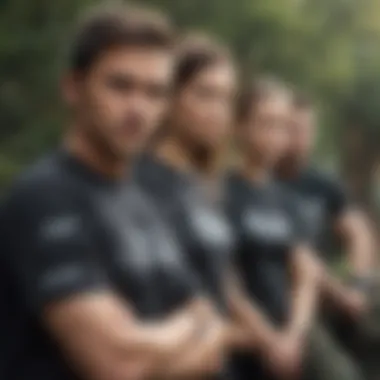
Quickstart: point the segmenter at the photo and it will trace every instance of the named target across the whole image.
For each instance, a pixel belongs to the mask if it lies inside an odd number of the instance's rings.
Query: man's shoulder
[[[32,183],[35,181],[39,181],[47,179],[53,180],[59,177],[59,172],[62,170],[61,165],[60,157],[56,152],[52,152],[43,156],[39,158],[33,163],[24,169],[19,176],[16,181],[19,183]]]
[[[46,155],[38,159],[32,164],[26,168],[16,177],[9,190],[5,200],[19,201],[21,200],[31,202],[36,198],[42,198],[47,196],[53,192],[64,194],[68,187],[70,181],[67,181],[67,174],[61,161],[59,154],[54,152]]]
[[[304,174],[303,180],[305,181],[315,188],[327,193],[334,192],[342,187],[341,182],[339,176],[326,171],[316,167],[310,167]]]

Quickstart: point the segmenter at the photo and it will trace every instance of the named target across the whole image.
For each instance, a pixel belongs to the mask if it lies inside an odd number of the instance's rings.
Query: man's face
[[[236,76],[233,67],[227,63],[220,63],[211,66],[196,74],[194,78],[181,90],[175,100],[173,109],[176,120],[181,133],[190,141],[199,146],[209,148],[218,149],[226,140],[230,133],[233,118],[234,106],[234,99],[236,92]]]
[[[290,116],[290,121],[288,126],[289,130],[289,147],[286,155],[296,160],[304,159],[308,157],[311,153],[314,147],[315,139],[315,116],[313,110],[309,109],[294,109]]]
[[[132,156],[141,150],[157,126],[166,110],[168,103],[172,77],[173,59],[171,52],[159,49],[136,47],[120,47],[108,51],[94,63],[90,70],[83,78],[72,81],[70,101],[77,114],[78,120],[86,135],[100,146],[116,157],[121,158]]]

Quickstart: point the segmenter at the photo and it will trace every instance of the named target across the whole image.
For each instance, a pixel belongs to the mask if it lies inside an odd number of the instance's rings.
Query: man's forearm
[[[194,303],[167,318],[166,320],[162,321],[143,323],[137,323],[130,329],[125,330],[125,337],[119,335],[119,339],[125,342],[124,349],[120,344],[120,355],[123,350],[125,354],[129,356],[144,357],[149,358],[149,366],[154,372],[158,363],[166,362],[179,352],[187,349],[198,337],[202,322]]]
[[[275,339],[277,333],[265,315],[253,301],[249,299],[247,295],[243,291],[238,281],[230,281],[229,290],[229,306],[232,320],[235,321],[235,326],[237,327],[231,329],[231,333],[237,334],[231,339],[242,348],[250,349],[261,348],[265,348],[271,345]]]
[[[189,343],[196,333],[196,322],[193,316],[189,315],[182,315],[161,323],[144,324],[137,328],[136,329],[135,334],[129,337],[130,340],[134,338],[133,345],[136,350],[140,349],[144,351],[150,351],[165,354],[166,352],[170,354],[170,352],[174,351]]]
[[[325,268],[323,268],[323,272],[321,278],[321,292],[322,300],[325,300],[334,304],[342,304],[346,296],[347,289],[343,283],[339,279],[335,277]]]
[[[355,211],[351,211],[346,213],[337,220],[335,224],[335,230],[341,239],[345,249],[348,261],[350,274],[357,277],[365,277],[373,273],[374,265],[376,265],[376,256],[375,258],[376,244],[375,237],[370,223],[365,215],[357,210]]]
[[[303,339],[308,332],[313,322],[317,307],[319,291],[320,291],[320,269],[314,259],[313,255],[307,251],[296,252],[294,260],[295,270],[293,279],[294,283],[293,288],[293,299],[290,319],[288,327],[290,333]]]
[[[349,241],[347,245],[347,253],[349,264],[349,270],[350,274],[356,277],[366,277],[372,274],[374,271],[375,258],[374,257],[375,245],[373,239],[368,231],[363,231],[354,238],[353,236]]]
[[[230,349],[234,350],[235,349],[243,349],[250,348],[254,347],[257,343],[255,343],[255,338],[248,334],[245,328],[239,324],[232,320],[226,327],[226,346]]]
[[[179,350],[188,344],[194,337],[198,324],[190,305],[165,320],[154,322],[143,321],[136,317],[130,307],[122,302],[112,293],[106,292],[99,294],[82,294],[48,308],[44,312],[42,316],[46,328],[68,358],[71,363],[87,379],[132,379],[137,380],[154,375],[156,363],[162,360],[166,361]]]
[[[158,365],[155,373],[160,374],[159,378],[172,379],[184,378],[188,379],[199,378],[203,376],[217,373],[221,367],[223,355],[227,348],[227,325],[219,317],[215,318],[212,317],[208,320],[204,320],[195,339],[190,342],[187,346],[178,351],[167,361],[161,361]]]
[[[295,290],[294,295],[292,312],[290,320],[289,329],[290,333],[298,337],[303,338],[307,335],[308,331],[309,331],[314,319],[316,309],[317,297],[317,284],[309,282],[305,284],[299,283],[299,289]]]
[[[318,256],[318,254],[313,254],[313,260],[315,264],[318,268],[319,274],[319,290],[320,300],[317,304],[321,305],[320,301],[324,302],[325,301],[337,305],[344,303],[346,296],[347,289],[340,279],[331,274],[328,268]]]

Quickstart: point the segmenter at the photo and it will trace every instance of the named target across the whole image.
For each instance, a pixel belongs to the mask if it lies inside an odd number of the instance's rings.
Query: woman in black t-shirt
[[[189,266],[196,275],[203,292],[213,302],[216,318],[225,320],[225,332],[219,341],[213,340],[213,350],[223,352],[233,345],[248,346],[255,344],[255,339],[246,331],[242,334],[239,325],[228,323],[226,316],[230,306],[229,299],[238,297],[228,297],[226,278],[235,244],[235,240],[224,213],[224,182],[220,171],[221,163],[219,157],[229,138],[234,115],[234,101],[236,93],[236,71],[231,57],[227,49],[205,35],[191,35],[184,39],[180,47],[174,86],[175,93],[171,112],[166,123],[152,142],[150,151],[141,158],[135,173],[137,180],[151,197],[174,231],[184,251]],[[200,351],[193,354],[203,356],[207,363],[208,355]]]
[[[215,164],[215,155],[227,138],[233,112],[233,100],[235,93],[235,70],[227,51],[216,43],[203,36],[189,36],[183,42],[180,48],[176,74],[175,96],[171,114],[164,127],[153,143],[153,149],[141,159],[136,171],[137,179],[156,202],[161,212],[168,219],[186,252],[189,263],[197,273],[202,287],[215,302],[219,309],[225,309],[221,276],[231,253],[233,241],[231,233],[221,214],[219,187],[219,174]]]
[[[250,84],[241,93],[238,105],[238,115],[237,136],[242,160],[241,167],[229,175],[227,190],[227,211],[231,224],[234,228],[238,243],[235,259],[235,267],[247,292],[260,310],[266,315],[266,322],[278,331],[276,344],[269,347],[264,344],[259,345],[258,350],[255,354],[241,354],[234,359],[234,367],[240,379],[256,378],[287,378],[295,376],[300,369],[302,349],[312,320],[317,291],[317,269],[305,243],[307,239],[301,220],[298,216],[298,206],[291,193],[287,192],[271,178],[272,168],[288,144],[287,123],[291,97],[286,87],[272,80],[265,79]]]

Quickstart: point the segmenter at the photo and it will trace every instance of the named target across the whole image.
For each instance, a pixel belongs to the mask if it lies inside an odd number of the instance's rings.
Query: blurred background
[[[315,159],[320,166],[343,177],[356,198],[376,220],[380,206],[380,1],[376,0],[138,0],[134,2],[152,5],[169,13],[181,29],[194,28],[208,31],[229,42],[245,72],[257,72],[274,74],[310,92],[319,103],[321,132]],[[96,0],[0,0],[0,189],[5,187],[16,173],[28,162],[55,144],[65,120],[59,101],[58,80],[63,61],[64,46],[76,15],[86,6],[94,4]]]

